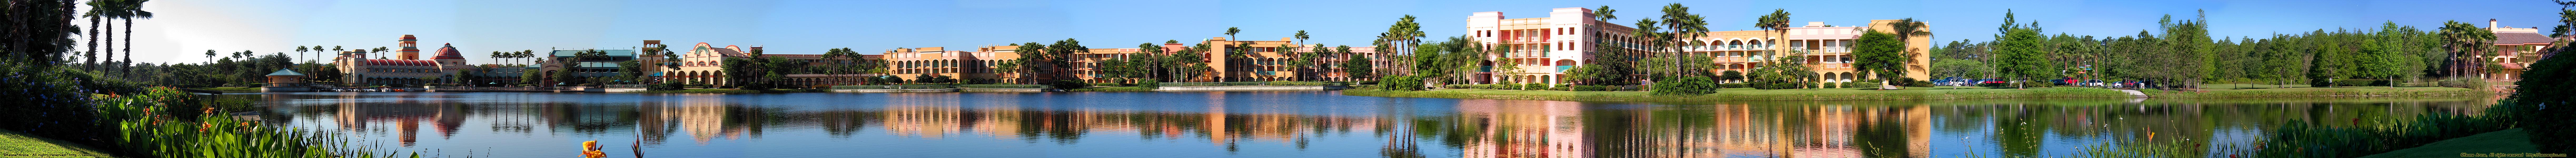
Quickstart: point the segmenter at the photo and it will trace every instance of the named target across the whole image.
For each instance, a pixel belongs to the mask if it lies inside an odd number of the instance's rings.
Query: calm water
[[[812,93],[728,95],[685,94],[551,93],[314,92],[310,93],[254,93],[219,96],[259,99],[269,124],[335,132],[379,148],[489,157],[573,157],[582,141],[599,140],[614,157],[631,157],[638,140],[646,157],[777,157],[800,156],[853,157],[1878,157],[2047,156],[2071,154],[2089,145],[2130,142],[2179,142],[2217,146],[2258,140],[2268,128],[2295,122],[2313,121],[2342,125],[2383,123],[2392,118],[2432,113],[2478,113],[2493,97],[2313,98],[2201,100],[2053,99],[2043,100],[1737,102],[1708,103],[1625,103],[1473,99],[1396,98],[1345,96],[1332,92],[972,93]]]

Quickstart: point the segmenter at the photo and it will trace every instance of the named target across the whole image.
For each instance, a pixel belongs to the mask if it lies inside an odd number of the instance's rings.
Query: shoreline
[[[1342,90],[1342,95],[1359,96],[1472,99],[1501,99],[1579,101],[1669,102],[1732,101],[1813,101],[1836,100],[1954,100],[1977,99],[2036,99],[2059,98],[2137,98],[2112,89],[2085,88],[2055,88],[2003,89],[1974,88],[1970,89],[1936,89],[1916,87],[1922,89],[1892,90],[1869,90],[1874,88],[1793,89],[1761,90],[1746,88],[1730,88],[1718,90],[1715,94],[1696,96],[1656,96],[1644,91],[1562,91],[1526,90],[1447,89],[1422,91],[1390,91],[1371,89]],[[2374,87],[2352,88],[2320,87],[2316,88],[2282,88],[2213,90],[2197,92],[2183,91],[2141,90],[2150,98],[2165,99],[2252,98],[2275,97],[2346,97],[2490,95],[2494,93],[2463,88],[2439,87]]]

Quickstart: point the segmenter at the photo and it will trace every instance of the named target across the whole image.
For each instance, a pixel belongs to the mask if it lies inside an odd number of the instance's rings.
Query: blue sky
[[[471,0],[449,1],[312,0],[164,0],[150,2],[145,9],[159,16],[135,21],[135,51],[143,62],[202,62],[204,50],[296,53],[293,47],[317,45],[353,48],[393,47],[399,35],[419,35],[423,51],[433,51],[440,43],[453,43],[475,63],[490,63],[487,52],[562,49],[631,49],[644,40],[660,40],[680,46],[702,42],[718,45],[766,46],[771,54],[816,54],[831,48],[851,48],[870,54],[893,48],[934,47],[960,48],[1076,38],[1093,48],[1131,48],[1141,43],[1223,37],[1225,27],[1240,27],[1246,31],[1236,36],[1247,39],[1276,39],[1304,29],[1314,36],[1308,43],[1363,46],[1400,16],[1412,15],[1425,25],[1425,31],[1436,36],[1462,34],[1464,18],[1472,12],[1501,11],[1509,18],[1543,17],[1551,8],[1611,6],[1624,24],[1659,15],[1660,6],[1675,1],[1418,1],[1396,0],[1208,1],[1044,1],[1040,0],[810,1],[744,0],[722,1],[640,0]],[[1989,40],[2006,9],[2011,9],[2023,23],[2036,21],[2051,34],[2122,36],[2153,28],[2159,16],[2170,14],[2181,20],[2192,17],[2196,9],[2207,9],[2213,35],[2267,37],[2274,32],[2299,32],[2340,28],[2371,29],[2387,21],[2430,29],[2449,19],[2485,26],[2484,19],[2501,19],[2504,26],[2552,28],[2557,6],[2544,0],[2500,1],[2337,1],[2323,0],[2301,1],[2008,1],[1996,0],[1918,1],[1691,0],[1682,3],[1711,21],[1715,30],[1753,30],[1748,21],[1775,8],[1789,10],[1795,23],[1820,21],[1835,25],[1859,24],[1874,19],[1914,18],[1932,24],[1936,41]]]

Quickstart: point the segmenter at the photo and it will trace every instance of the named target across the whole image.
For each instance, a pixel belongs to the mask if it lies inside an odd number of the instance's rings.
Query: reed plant
[[[98,100],[96,109],[101,121],[114,129],[108,148],[119,151],[124,156],[137,157],[193,158],[198,157],[247,158],[280,158],[393,157],[420,157],[419,153],[386,152],[380,153],[375,149],[352,147],[350,141],[334,134],[310,132],[302,129],[269,127],[254,121],[236,119],[223,113],[218,106],[199,106],[210,101],[170,88],[147,88],[140,92],[122,95],[110,94],[93,95],[93,99]]]
[[[2251,157],[2358,157],[2415,147],[2439,141],[2514,128],[2509,111],[2518,105],[2511,99],[2506,99],[2488,108],[2488,113],[2480,115],[2472,114],[2436,113],[2421,115],[2402,122],[2392,121],[2387,122],[2358,120],[2343,121],[2329,120],[2316,120],[2291,123],[2278,128],[2269,137],[2246,150],[2230,151]]]

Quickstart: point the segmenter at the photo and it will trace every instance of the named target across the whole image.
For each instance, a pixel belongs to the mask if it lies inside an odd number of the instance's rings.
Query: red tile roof
[[[436,62],[429,60],[365,60],[366,65],[394,66],[437,66]]]
[[[438,50],[439,54],[431,59],[466,59],[450,44],[447,44]]]

